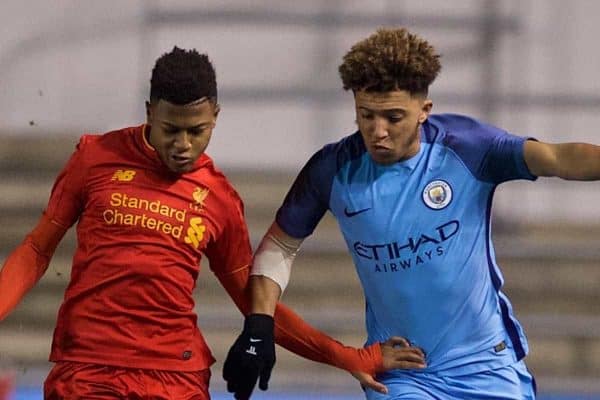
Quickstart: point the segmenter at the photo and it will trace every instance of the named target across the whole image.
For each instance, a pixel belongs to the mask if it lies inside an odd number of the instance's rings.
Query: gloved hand
[[[267,390],[271,372],[275,363],[274,324],[273,317],[265,314],[251,314],[246,317],[243,330],[229,351],[223,367],[223,377],[227,383],[227,391],[233,393],[236,400],[245,400],[249,399],[258,378],[260,390]]]

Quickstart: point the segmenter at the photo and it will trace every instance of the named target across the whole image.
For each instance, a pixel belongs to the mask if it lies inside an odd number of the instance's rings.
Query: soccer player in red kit
[[[54,184],[48,205],[37,225],[19,246],[9,255],[0,273],[0,319],[4,318],[45,272],[56,247],[68,229],[77,222],[77,248],[73,260],[71,278],[58,314],[50,358],[55,364],[44,384],[44,399],[209,399],[210,366],[214,359],[197,325],[192,294],[203,254],[209,259],[211,269],[242,312],[247,315],[249,309],[245,294],[252,254],[241,200],[228,181],[205,152],[219,113],[215,72],[207,56],[194,50],[175,49],[158,59],[152,72],[150,98],[146,105],[147,123],[99,135],[84,135]],[[408,347],[399,348],[391,341],[361,349],[347,347],[309,326],[284,306],[279,305],[275,317],[275,336],[278,343],[304,357],[352,371],[376,372],[393,368],[419,367],[423,361],[419,350]],[[250,330],[272,331],[273,319],[258,317]],[[363,384],[378,385],[374,380]]]

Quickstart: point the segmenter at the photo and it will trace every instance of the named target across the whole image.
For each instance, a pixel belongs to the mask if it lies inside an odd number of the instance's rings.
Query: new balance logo
[[[371,207],[367,208],[366,208],[354,211],[349,211],[348,208],[345,208],[344,210],[344,214],[349,218],[365,212],[371,209]]]
[[[246,353],[256,356],[257,355],[255,346],[250,346],[249,349],[246,350]]]
[[[126,182],[132,181],[136,173],[136,171],[132,170],[117,170],[113,175],[111,179],[111,180],[115,180],[119,181]]]

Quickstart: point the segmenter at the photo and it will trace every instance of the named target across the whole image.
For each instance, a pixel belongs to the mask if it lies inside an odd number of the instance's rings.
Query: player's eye
[[[388,119],[391,123],[397,123],[403,120],[403,116],[399,115],[391,115],[393,116],[389,116]]]
[[[370,113],[361,113],[360,116],[363,119],[370,120],[374,119],[374,114]]]
[[[199,127],[189,128],[189,133],[194,136],[199,136],[203,134],[207,131],[209,127],[207,126],[203,126]]]
[[[166,133],[170,135],[173,135],[178,133],[179,131],[179,129],[175,127],[166,127],[162,130]]]

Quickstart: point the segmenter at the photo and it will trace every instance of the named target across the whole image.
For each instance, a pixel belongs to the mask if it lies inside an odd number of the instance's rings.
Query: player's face
[[[185,105],[178,105],[162,100],[146,104],[147,114],[147,122],[150,127],[149,141],[167,168],[173,172],[178,173],[190,172],[198,158],[202,155],[209,143],[219,110],[219,105],[206,98],[204,98]]]
[[[356,120],[367,150],[372,158],[376,163],[387,165],[410,158],[418,153],[420,146],[420,125],[427,119],[432,107],[432,102],[423,96],[413,95],[403,89],[389,92],[377,92],[355,91]]]

